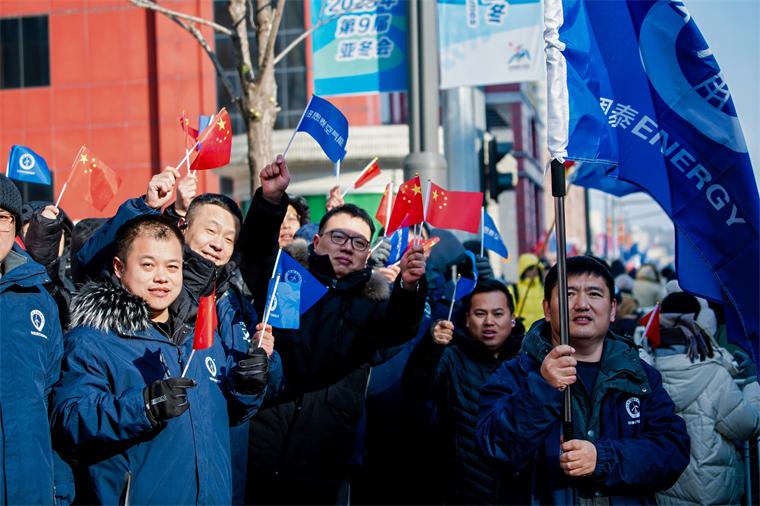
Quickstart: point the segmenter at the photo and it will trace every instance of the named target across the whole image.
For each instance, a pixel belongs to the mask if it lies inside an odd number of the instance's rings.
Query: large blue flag
[[[509,253],[507,247],[498,230],[490,214],[483,212],[483,228],[482,239],[484,248],[491,250],[504,258],[509,258]]]
[[[580,187],[591,188],[616,196],[621,197],[633,193],[640,192],[641,188],[608,174],[604,165],[593,163],[580,163],[578,168],[571,173],[568,179],[570,183]]]
[[[709,47],[683,2],[672,0],[546,0],[546,34],[549,86],[549,147],[553,156],[601,165],[607,173],[641,188],[654,198],[673,221],[676,231],[676,268],[682,289],[724,304],[729,325],[729,336],[741,336],[741,344],[756,343],[760,317],[760,250],[758,245],[759,197],[747,149],[727,84]]]
[[[404,227],[394,232],[390,237],[391,251],[389,256],[385,263],[386,266],[390,266],[400,261],[408,246],[408,228]]]
[[[281,251],[278,263],[275,269],[275,276],[270,280],[267,298],[270,310],[268,323],[274,327],[286,329],[297,329],[300,325],[300,316],[310,308],[322,297],[326,294],[327,289],[309,273],[309,271],[285,252]],[[273,290],[277,283],[277,291],[273,298]],[[279,274],[279,281],[275,281]]]
[[[318,96],[313,95],[306,108],[296,130],[308,133],[316,140],[330,160],[337,163],[344,158],[346,154],[345,146],[349,136],[349,124],[342,112],[328,101]]]
[[[29,148],[18,145],[13,145],[10,152],[7,170],[7,177],[19,181],[46,185],[50,185],[52,181],[50,172],[46,162],[42,157]]]

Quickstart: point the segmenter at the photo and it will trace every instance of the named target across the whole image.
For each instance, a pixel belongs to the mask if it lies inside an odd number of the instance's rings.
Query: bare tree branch
[[[138,7],[153,10],[161,13],[169,17],[174,20],[180,19],[210,27],[215,30],[230,36],[233,36],[233,31],[215,22],[202,18],[179,12],[166,8],[158,4],[151,0],[128,0],[134,5]]]
[[[277,65],[286,55],[296,47],[317,29],[333,19],[331,18],[327,18],[323,19],[320,19],[320,21],[310,26],[310,28],[302,33],[295,39],[276,56],[273,61],[273,65]]]
[[[267,42],[266,46],[259,63],[260,74],[268,67],[270,61],[273,57],[275,42],[284,9],[285,0],[278,0],[271,23],[269,30]]]

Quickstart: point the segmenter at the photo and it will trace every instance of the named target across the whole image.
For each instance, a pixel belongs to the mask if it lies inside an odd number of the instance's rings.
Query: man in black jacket
[[[279,404],[261,410],[252,423],[248,488],[251,492],[248,499],[257,503],[307,503],[316,504],[345,502],[349,461],[356,434],[356,427],[362,412],[368,369],[365,365],[374,351],[402,343],[414,337],[423,314],[427,287],[425,279],[425,258],[421,247],[415,245],[403,256],[400,275],[391,286],[367,266],[374,226],[367,212],[349,203],[331,210],[321,220],[318,233],[310,246],[299,254],[291,250],[293,256],[307,264],[311,273],[328,288],[327,294],[301,316],[300,328],[296,330],[278,330],[275,346],[282,358],[285,374],[285,392]],[[256,248],[247,220],[243,227],[243,261],[241,269],[249,287],[256,282],[249,277],[251,272],[262,271],[261,267],[249,263],[245,248]]]
[[[430,502],[442,502],[446,504],[493,504],[499,501],[498,487],[499,483],[498,463],[485,457],[477,447],[475,439],[480,387],[502,362],[516,355],[519,350],[522,336],[513,336],[514,318],[514,303],[505,285],[494,279],[480,279],[473,292],[462,301],[465,312],[465,328],[457,330],[451,321],[439,320],[431,329],[430,335],[424,336],[411,355],[404,374],[403,387],[409,399],[421,402],[429,399],[435,402],[435,425],[434,438],[440,454],[430,458],[439,469],[435,490],[428,491],[427,497]]]

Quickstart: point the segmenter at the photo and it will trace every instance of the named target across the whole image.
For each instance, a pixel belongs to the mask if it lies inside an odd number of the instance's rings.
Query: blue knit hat
[[[12,181],[4,175],[0,174],[0,208],[8,212],[14,216],[16,227],[16,234],[21,230],[21,225],[22,196]]]

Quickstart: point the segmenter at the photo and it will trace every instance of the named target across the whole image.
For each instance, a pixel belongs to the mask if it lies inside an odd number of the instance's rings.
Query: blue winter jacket
[[[45,269],[15,244],[0,266],[0,388],[0,504],[52,504],[54,495],[53,455],[48,417],[48,400],[52,387],[59,378],[61,357],[63,353],[63,341],[56,304],[42,285],[49,280]]]
[[[76,499],[83,503],[184,504],[231,504],[231,475],[229,426],[249,419],[261,403],[263,397],[236,393],[230,373],[234,364],[216,335],[211,349],[197,350],[185,377],[196,380],[197,386],[188,390],[189,409],[180,416],[153,426],[146,413],[143,390],[157,380],[180,375],[192,350],[192,326],[180,325],[174,330],[179,346],[154,328],[150,321],[145,303],[119,286],[106,282],[86,284],[73,301],[72,321],[75,327],[66,337],[61,381],[54,390],[52,420],[54,432],[66,457],[78,461],[80,474]]]
[[[573,388],[573,417],[575,438],[592,441],[597,451],[597,466],[590,477],[571,479],[559,468],[560,440],[563,394],[548,384],[540,374],[540,365],[551,348],[548,323],[537,321],[526,335],[519,356],[501,365],[481,390],[479,419],[476,436],[479,445],[486,454],[503,462],[516,474],[528,473],[533,478],[519,481],[530,485],[531,490],[505,490],[506,494],[530,495],[532,501],[544,504],[574,504],[598,498],[608,498],[612,504],[656,504],[654,493],[672,486],[688,464],[690,443],[684,421],[674,412],[674,404],[662,386],[660,373],[639,359],[638,352],[631,342],[609,332],[605,339],[600,369],[590,398],[580,384]]]

